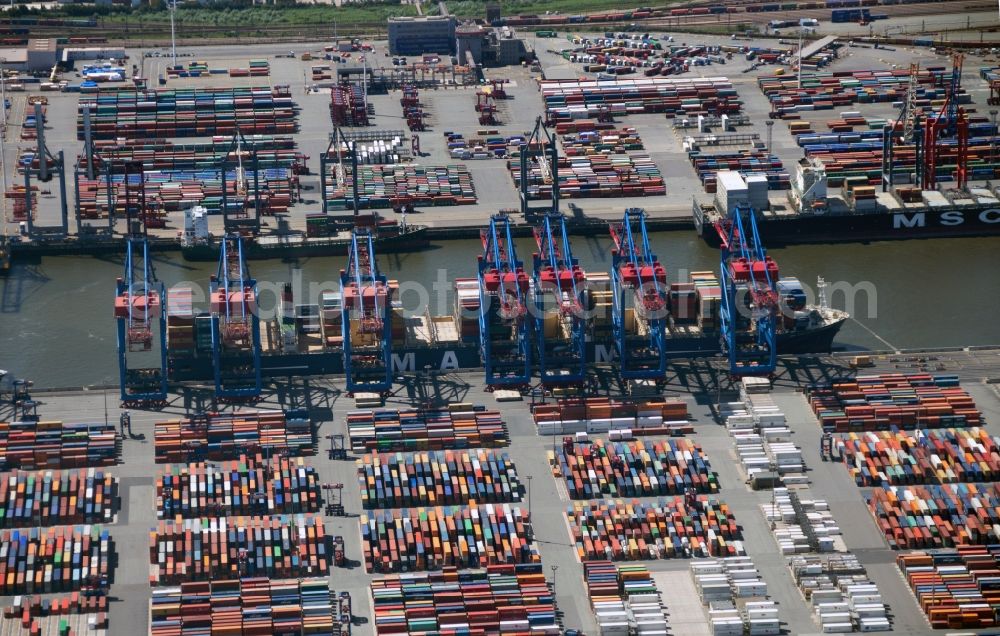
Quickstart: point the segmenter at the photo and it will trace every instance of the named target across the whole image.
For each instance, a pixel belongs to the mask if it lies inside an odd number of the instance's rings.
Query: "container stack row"
[[[472,178],[467,167],[461,164],[452,164],[444,166],[426,166],[415,164],[387,164],[358,166],[358,191],[359,207],[363,209],[392,207],[405,203],[426,207],[431,206],[470,205],[475,204],[477,200]],[[328,164],[328,173],[323,195],[326,212],[352,209],[353,191],[351,169],[345,166],[343,182],[338,181],[336,173],[337,164]]]
[[[766,583],[749,557],[742,556],[691,562],[690,571],[703,606],[707,607],[708,617],[713,636],[771,635],[780,633],[780,622],[777,604],[769,600]]]
[[[76,468],[95,466],[109,466],[117,463],[120,452],[114,426],[110,424],[66,423],[59,421],[32,421],[0,422],[0,470],[7,471],[17,469],[31,470],[40,469]]]
[[[772,104],[772,110],[783,116],[792,115],[803,111],[831,109],[857,103],[895,102],[904,100],[910,79],[909,68],[889,70],[869,70],[802,73],[801,85],[797,76],[762,76],[757,79],[758,86]],[[917,97],[920,101],[943,99],[947,93],[940,74],[926,69],[919,69],[917,76]],[[963,91],[959,96],[959,103],[968,103],[971,97]]]
[[[346,126],[352,127],[357,126],[367,126],[369,122],[367,105],[361,86],[333,86],[331,92],[330,113],[332,122],[335,127]]]
[[[789,559],[789,566],[793,579],[799,587],[824,633],[874,632],[891,630],[891,625],[882,596],[855,555],[849,553],[820,556],[797,556]]]
[[[452,451],[453,450],[412,453],[370,453],[357,461],[358,477],[361,489],[362,504],[365,509],[392,508],[467,504],[471,502],[484,503],[504,503],[520,501],[522,489],[514,465],[507,454],[489,450]]]
[[[644,113],[664,113],[669,117],[695,117],[700,114],[740,113],[742,104],[730,81],[723,77],[691,78],[671,78],[657,77],[595,81],[577,80],[559,80],[541,81],[540,87],[548,118],[555,122],[560,122],[597,117],[605,109],[615,116]]]
[[[654,399],[641,401],[634,401],[603,398],[562,399],[555,403],[534,405],[531,410],[540,436],[564,434],[587,433],[607,433],[611,431],[629,431],[635,434],[667,434],[678,428],[688,428],[689,415],[686,402],[679,400]]]
[[[140,190],[138,173],[130,175],[126,181],[126,175],[120,173],[111,175],[111,204],[125,200],[126,190],[134,197],[138,197],[141,190],[145,192],[146,205],[156,212],[171,212],[182,211],[193,205],[201,205],[210,214],[222,214],[225,208],[232,212],[242,212],[247,205],[254,206],[257,200],[252,191],[255,181],[260,189],[261,215],[268,216],[287,212],[290,205],[297,201],[298,179],[289,168],[269,168],[257,170],[246,170],[241,173],[251,187],[249,193],[240,194],[238,184],[239,174],[234,164],[230,164],[224,174],[220,167],[201,170],[148,170],[143,175],[143,184]],[[102,175],[92,180],[82,176],[78,177],[79,209],[82,216],[89,219],[107,218],[109,182],[106,176]]]
[[[858,377],[853,381],[811,386],[806,389],[810,404],[825,430],[841,433],[898,429],[939,428],[977,426],[981,424],[982,416],[970,395],[959,386],[958,377],[954,375],[920,373],[916,374],[893,373]]]
[[[591,606],[596,618],[601,634],[625,634],[629,633],[648,636],[668,634],[668,617],[656,585],[648,569],[642,564],[616,564],[610,561],[590,561],[584,563],[584,578]]]
[[[352,451],[413,451],[505,446],[508,442],[507,430],[499,412],[465,404],[454,404],[447,410],[366,410],[349,412],[347,416],[347,427]]]
[[[527,177],[529,198],[538,199],[551,197],[552,178],[558,179],[561,196],[568,198],[654,196],[666,194],[666,187],[660,170],[648,155],[631,153],[633,154],[581,155],[558,160],[557,175],[551,175],[539,164],[530,165]],[[508,161],[508,169],[516,186],[521,184],[521,165],[519,160]]]
[[[569,157],[582,155],[603,154],[619,154],[628,151],[637,151],[645,149],[642,140],[636,129],[632,127],[625,127],[620,129],[607,129],[586,131],[570,132],[561,135],[560,139],[564,155]]]
[[[522,135],[509,136],[493,135],[483,135],[467,138],[462,133],[449,132],[445,134],[446,144],[450,157],[457,160],[481,160],[520,156],[521,147],[526,143],[526,137]]]
[[[269,578],[292,578],[327,575],[329,555],[328,544],[322,519],[308,515],[186,519],[177,521],[160,521],[149,537],[150,585],[174,585],[185,582],[240,578],[246,576],[265,576]]]
[[[234,134],[238,130],[246,134],[291,134],[297,132],[296,109],[287,87],[247,87],[237,88],[161,89],[141,92],[121,90],[117,91],[102,90],[96,94],[81,96],[77,119],[77,136],[80,141],[85,139],[84,108],[90,108],[92,139],[160,139],[170,137],[202,137]]]
[[[267,456],[282,454],[295,456],[315,454],[312,426],[309,419],[296,413],[276,411],[257,411],[253,412],[213,413],[198,417],[157,422],[154,430],[156,463],[185,463],[189,461],[235,459],[245,454],[260,454]]]
[[[727,505],[714,498],[694,494],[683,497],[646,502],[608,499],[597,502],[575,502],[567,508],[567,516],[580,561],[607,559],[615,561],[644,559],[681,558],[689,556],[735,556],[743,553],[741,533]]]
[[[0,594],[8,595],[106,589],[112,569],[112,543],[108,531],[98,525],[83,525],[7,530],[0,532]]]
[[[1000,438],[988,434],[984,428],[974,427],[969,429],[938,429],[909,431],[853,433],[837,442],[843,460],[859,486],[878,486],[992,481],[1000,479]]]
[[[983,484],[953,484],[918,486],[894,486],[873,489],[868,497],[868,506],[891,548],[909,549],[946,548],[962,545],[985,545],[1000,542],[1000,483]]]
[[[772,525],[772,533],[782,554],[787,555],[815,552],[826,553],[843,547],[842,541],[837,539],[842,533],[825,500],[809,498],[808,491],[797,489],[793,491],[783,487],[775,487],[773,491],[773,501],[761,504],[765,519]]]
[[[783,164],[779,157],[760,150],[750,149],[721,153],[708,153],[697,151],[689,152],[688,156],[707,193],[715,193],[717,189],[716,172],[730,170],[739,172],[744,178],[757,175],[766,177],[768,190],[790,190],[790,173],[784,169]]]
[[[18,621],[21,628],[31,635],[40,634],[87,634],[91,636],[108,636],[108,600],[106,596],[83,596],[77,591],[70,595],[61,597],[19,596],[14,598],[12,605],[4,607],[3,612],[4,623]]]
[[[540,562],[527,564],[489,566],[484,570],[461,572],[452,567],[445,567],[439,572],[394,575],[372,581],[371,590],[374,612],[375,633],[380,635],[446,633],[470,630],[474,633],[556,635],[562,633],[557,621],[554,599]]]
[[[25,472],[17,471],[0,475],[0,527],[47,526],[68,524],[113,523],[117,508],[118,484],[114,476],[99,469],[91,468],[63,471]]]
[[[235,164],[241,155],[248,168],[255,153],[258,168],[291,168],[297,165],[303,165],[306,158],[298,149],[294,138],[263,135],[248,135],[239,150],[231,136],[217,136],[208,141],[181,143],[165,140],[134,140],[125,145],[110,140],[94,142],[94,152],[99,156],[106,156],[116,162],[140,162],[145,170],[200,170],[217,168],[223,160]]]
[[[897,564],[933,629],[965,630],[997,627],[997,617],[1000,610],[1000,596],[997,592],[997,581],[1000,577],[1000,556],[997,546],[965,546],[954,550],[944,550],[932,552],[913,552],[897,556]]]
[[[369,572],[420,571],[452,566],[464,569],[482,568],[491,565],[504,565],[540,562],[540,557],[532,539],[530,520],[520,507],[507,504],[485,504],[462,507],[412,508],[393,510],[379,510],[362,514],[360,520],[364,561]]]
[[[737,457],[750,480],[760,473],[768,471],[779,473],[786,482],[805,481],[805,466],[801,450],[791,439],[792,434],[785,415],[775,403],[769,393],[748,391],[745,385],[741,387],[741,401],[720,404],[720,409],[731,437],[734,441]]]
[[[218,465],[201,463],[177,464],[160,473],[156,481],[156,506],[158,519],[193,518],[212,516],[293,514],[318,512],[321,507],[323,499],[319,478],[315,469],[305,464],[301,458],[276,457],[266,460],[259,455],[254,458],[245,457]]]
[[[832,187],[850,186],[856,180],[861,180],[860,186],[878,185],[881,177],[882,163],[881,142],[862,142],[847,144],[811,144],[804,147],[804,154],[822,161],[828,177],[828,185]],[[969,140],[967,168],[970,179],[984,180],[993,178],[1000,167],[1000,162],[991,150],[996,145],[990,140]],[[938,156],[935,173],[939,179],[951,179],[957,165],[959,152],[956,140],[944,140],[938,141]],[[917,156],[916,146],[899,144],[893,147],[893,172],[898,176],[911,174],[915,168]],[[876,144],[879,148],[873,149]]]
[[[593,442],[566,443],[557,451],[551,463],[556,477],[564,477],[571,499],[592,499],[604,496],[617,497],[640,497],[684,494],[692,490],[701,493],[716,493],[719,489],[718,480],[700,446],[686,439],[667,440],[662,442],[608,442],[598,439]]]
[[[178,587],[154,589],[150,601],[150,636],[172,636],[201,633],[265,636],[275,634],[317,634],[342,636],[350,633],[350,599],[344,592],[338,596],[330,589],[327,579],[303,579],[287,581],[275,581],[264,578],[245,577],[239,580],[215,580],[208,582],[183,583]]]

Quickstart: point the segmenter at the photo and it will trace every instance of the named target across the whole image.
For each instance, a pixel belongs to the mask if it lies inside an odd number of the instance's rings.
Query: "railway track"
[[[626,25],[635,24],[649,30],[661,30],[723,26],[742,24],[760,26],[777,19],[812,18],[829,23],[831,8],[779,11],[744,11],[732,13],[668,16],[654,16],[619,22],[582,23],[549,25],[559,30],[597,30],[621,28]],[[331,37],[330,28],[326,26],[292,25],[246,25],[207,24],[203,25],[184,25],[184,36],[178,41],[183,44],[207,43],[230,40],[233,36],[219,35],[236,32],[245,43],[272,43],[316,40]],[[110,42],[123,41],[132,46],[159,46],[169,41],[170,21],[158,22],[101,24],[85,29],[86,35],[107,37]],[[878,5],[870,8],[890,16],[916,18],[943,15],[959,16],[969,12],[991,11],[997,5],[989,1],[947,0],[943,2],[930,2],[899,5]],[[384,36],[386,31],[385,22],[355,23],[351,28],[351,34],[364,37]],[[31,26],[32,37],[64,36],[64,28],[56,26]],[[704,1],[684,5],[688,7],[711,6],[743,7],[747,3],[742,0]],[[541,25],[519,26],[525,31]],[[873,24],[877,30],[879,22]]]

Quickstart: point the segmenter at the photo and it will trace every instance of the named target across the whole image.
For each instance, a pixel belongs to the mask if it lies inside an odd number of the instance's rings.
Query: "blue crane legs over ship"
[[[622,222],[609,225],[613,241],[611,278],[613,295],[612,314],[613,334],[620,362],[619,374],[623,380],[663,380],[666,370],[666,329],[668,316],[666,271],[651,251],[646,227],[644,210],[636,207],[625,210]]]
[[[538,250],[533,256],[534,274],[534,320],[539,371],[543,383],[579,383],[585,378],[587,325],[584,305],[585,274],[572,254],[564,217],[556,214],[545,215],[542,225],[535,227],[533,231]]]
[[[257,282],[250,275],[245,258],[243,240],[239,235],[231,235],[222,240],[218,274],[212,277],[210,284],[213,359],[216,397],[223,400],[249,400],[259,397],[262,389],[261,370],[261,342],[257,298]]]
[[[165,403],[167,398],[167,355],[165,310],[166,296],[163,283],[156,280],[148,255],[148,242],[144,236],[127,237],[127,245],[124,277],[117,280],[114,314],[116,319],[121,401],[126,405],[152,405]],[[154,351],[158,352],[159,363],[158,367],[140,368],[130,367],[130,353]]]
[[[724,226],[726,230],[720,253],[720,277],[722,286],[721,327],[721,345],[728,356],[730,372],[733,376],[766,375],[773,373],[776,367],[776,322],[778,318],[779,296],[776,286],[778,275],[778,265],[767,256],[759,236],[754,211],[751,207],[737,205],[731,212]]]
[[[353,231],[347,270],[341,270],[342,303],[341,307],[342,315],[341,323],[346,386],[348,393],[363,392],[386,393],[392,389],[391,364],[391,311],[392,291],[385,276],[379,272],[376,260],[373,235],[368,229],[357,228]]]
[[[526,310],[530,281],[521,261],[517,260],[509,219],[503,214],[491,216],[489,228],[480,232],[484,251],[478,262],[478,273],[480,298],[479,317],[481,353],[486,373],[487,388],[527,386],[531,381],[532,325]]]

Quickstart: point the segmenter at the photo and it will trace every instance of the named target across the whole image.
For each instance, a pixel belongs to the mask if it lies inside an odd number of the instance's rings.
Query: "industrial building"
[[[419,17],[393,17],[388,20],[388,36],[390,53],[394,55],[419,55],[427,53],[434,53],[444,55],[453,54],[455,45],[456,19],[451,16],[421,16]]]
[[[26,47],[19,47],[0,51],[0,57],[3,61],[4,68],[27,72],[51,70],[58,60],[58,47],[56,39],[31,39]]]
[[[79,60],[124,59],[126,54],[124,48],[115,46],[83,47],[65,47],[59,44],[55,38],[30,39],[26,47],[11,48],[0,50],[0,55],[4,68],[30,73],[34,72],[49,71],[58,63],[69,64]]]
[[[533,57],[522,39],[517,38],[512,30],[505,27],[493,29],[484,27],[473,23],[459,25],[456,29],[456,55],[461,62],[465,62],[468,54],[477,65],[488,66],[505,66],[516,65]]]

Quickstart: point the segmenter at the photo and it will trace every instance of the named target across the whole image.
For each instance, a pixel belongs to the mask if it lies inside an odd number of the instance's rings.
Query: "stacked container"
[[[352,449],[358,451],[407,451],[467,448],[479,446],[502,446],[508,442],[506,427],[498,411],[491,411],[465,404],[453,404],[449,410],[426,410],[416,409],[402,410],[352,411],[347,414],[347,427]]]
[[[891,547],[902,549],[943,548],[964,545],[987,545],[1000,541],[1000,484],[954,484],[902,487],[874,488],[868,498],[868,506]]]
[[[117,509],[118,483],[112,475],[101,470],[91,468],[66,471],[22,472],[17,471],[0,475],[0,527],[42,526],[87,523],[112,523]]]
[[[112,544],[108,531],[97,525],[19,529],[0,531],[0,594],[11,595],[30,593],[45,593],[86,589],[100,591],[106,588],[111,572]]]
[[[728,507],[714,498],[698,495],[688,498],[660,499],[653,503],[607,499],[600,502],[574,503],[567,508],[567,515],[580,561],[605,559],[622,560],[673,558],[689,556],[734,556],[742,553],[741,533]]]
[[[150,585],[170,585],[184,582],[234,578],[259,575],[271,578],[293,578],[326,575],[329,561],[328,546],[322,519],[307,515],[187,519],[174,522],[162,520],[149,535]]]
[[[114,425],[80,423],[68,424],[58,421],[32,421],[0,423],[0,470],[8,471],[19,468],[28,470],[50,468],[66,468],[96,466],[108,466],[117,463],[119,452]]]
[[[315,454],[312,425],[309,419],[300,413],[273,411],[255,411],[251,412],[217,413],[206,414],[203,418],[194,418],[157,422],[154,428],[156,463],[183,462],[202,459],[235,459],[246,453],[261,453],[265,455],[282,453],[294,456]]]
[[[184,583],[177,587],[154,589],[150,601],[150,636],[175,636],[179,634],[198,633],[239,634],[261,636],[281,633],[343,635],[350,634],[351,612],[341,611],[342,604],[325,579],[301,579],[297,581],[273,581],[266,578],[246,578],[239,580],[216,580],[208,582]]]
[[[602,495],[631,497],[682,494],[692,490],[704,493],[713,493],[719,490],[718,481],[700,447],[687,440],[681,439],[655,443],[641,441],[605,443],[599,439],[592,443],[566,445],[555,454],[558,465],[557,476],[564,476],[571,499],[597,498]]]
[[[522,488],[513,464],[507,454],[484,450],[464,451],[445,450],[410,454],[396,453],[370,453],[357,461],[362,504],[365,509],[420,506],[455,505],[467,504],[471,501],[486,503],[506,503],[520,500]]]
[[[996,580],[1000,573],[1000,563],[996,546],[985,547],[967,546],[952,550],[932,552],[914,552],[897,556],[897,563],[918,602],[934,629],[978,629],[996,627],[1000,601],[996,593]]]
[[[463,568],[479,568],[495,565],[539,563],[540,557],[534,544],[528,515],[517,506],[485,504],[480,506],[423,508],[384,510],[362,514],[360,521],[365,564],[369,572],[386,572],[432,570],[447,566]]]
[[[445,633],[468,630],[500,634],[528,633],[553,636],[562,633],[557,622],[554,598],[548,586],[540,563],[514,565],[490,566],[483,570],[461,573],[450,566],[436,573],[395,575],[371,581],[375,634],[392,634]]]
[[[941,483],[994,481],[1000,478],[1000,439],[987,433],[986,429],[975,427],[970,429],[952,429],[920,430],[909,432],[882,432],[854,433],[838,441],[839,453],[859,486],[900,485],[924,483]]]
[[[259,454],[254,460],[243,457],[236,461],[224,462],[219,466],[201,463],[174,465],[159,475],[156,480],[157,517],[161,519],[192,518],[207,516],[282,514],[316,512],[320,509],[323,499],[318,476],[314,468],[305,465],[301,458],[278,457],[266,460]]]
[[[806,388],[810,403],[824,429],[842,433],[866,431],[888,430],[892,427],[904,429],[978,426],[981,422],[981,413],[968,393],[960,389],[957,375],[892,373],[870,376],[860,375],[854,381],[838,382],[828,385],[812,385]]]

